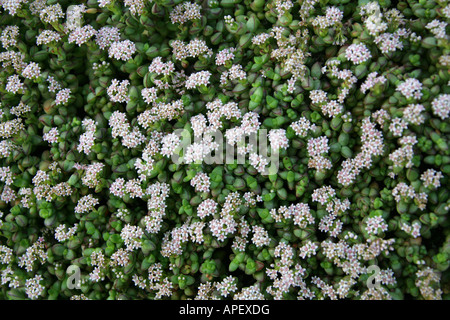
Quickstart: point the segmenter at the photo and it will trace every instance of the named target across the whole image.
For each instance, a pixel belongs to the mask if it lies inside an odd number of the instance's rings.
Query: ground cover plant
[[[86,1],[0,0],[0,93],[0,243],[1,299],[263,299],[267,300],[326,299],[448,299],[450,292],[449,172],[450,55],[449,36],[450,3],[446,1],[252,0],[92,0]]]

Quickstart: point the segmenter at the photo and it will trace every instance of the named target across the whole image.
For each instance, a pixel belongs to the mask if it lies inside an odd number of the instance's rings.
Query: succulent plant
[[[450,295],[450,256],[449,192],[450,41],[447,32],[450,19],[449,1],[231,0],[146,0],[28,1],[1,1],[0,138],[0,299],[173,299],[275,300],[316,299],[448,299]]]

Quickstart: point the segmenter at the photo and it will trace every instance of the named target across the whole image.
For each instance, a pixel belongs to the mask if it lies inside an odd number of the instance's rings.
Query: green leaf
[[[250,274],[252,274],[256,272],[256,263],[253,259],[249,258],[248,259],[245,268],[245,273],[249,275]]]
[[[113,170],[114,172],[119,173],[125,173],[129,171],[129,169],[127,164],[123,164],[121,165],[120,165]]]
[[[7,290],[7,295],[10,300],[25,300],[26,298],[24,291],[24,288],[14,288],[8,291]]]
[[[52,246],[52,251],[55,255],[62,256],[63,256],[64,252],[66,249],[66,247],[64,245],[60,244],[56,244]]]
[[[250,96],[250,100],[256,103],[261,103],[263,96],[263,94],[264,92],[262,87],[257,87],[254,93]]]
[[[246,178],[247,186],[252,190],[253,190],[257,189],[258,185],[258,183],[256,179],[254,177],[250,176]]]
[[[40,210],[39,211],[39,216],[44,219],[46,219],[52,216],[53,212],[53,210],[51,209],[42,209]]]
[[[273,193],[268,193],[263,196],[263,200],[266,202],[270,202],[271,201],[276,197],[276,193],[272,192]]]
[[[232,260],[229,265],[229,271],[232,272],[233,272],[238,269],[239,265],[240,264],[234,261],[236,260]]]
[[[78,173],[75,173],[71,175],[68,181],[67,181],[70,186],[75,186],[78,181],[79,181],[79,177]]]
[[[142,250],[144,254],[144,255],[148,255],[150,252],[155,250],[156,248],[156,246],[152,241],[148,240],[144,240],[142,246]]]
[[[14,179],[13,185],[19,188],[26,187],[31,183],[25,179],[18,177]]]
[[[118,244],[123,243],[123,240],[119,234],[112,234],[109,238],[113,243]],[[89,231],[88,232],[89,234]]]
[[[93,235],[96,230],[96,229],[95,225],[91,222],[90,221],[86,221],[85,226],[86,230],[88,234]]]
[[[266,98],[266,102],[268,105],[269,109],[275,109],[278,105],[278,100],[269,95],[267,95]]]

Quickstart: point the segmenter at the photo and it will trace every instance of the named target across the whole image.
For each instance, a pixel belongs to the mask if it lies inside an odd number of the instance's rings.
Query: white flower
[[[118,60],[127,61],[131,59],[133,54],[136,52],[136,47],[134,43],[132,41],[128,40],[123,40],[125,41],[119,41],[113,42],[110,46],[108,50],[108,54],[110,58],[113,58]]]
[[[359,64],[366,61],[371,58],[371,54],[367,47],[363,44],[352,44],[346,49],[345,54],[347,59],[351,61],[355,64]]]
[[[185,85],[187,89],[193,89],[197,87],[202,85],[206,86],[210,83],[209,81],[211,74],[209,71],[199,71],[201,72],[194,73],[189,76],[186,81]]]

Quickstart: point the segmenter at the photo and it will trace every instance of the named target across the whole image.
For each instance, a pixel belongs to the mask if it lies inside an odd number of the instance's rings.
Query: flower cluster
[[[294,122],[290,125],[297,135],[301,137],[306,137],[308,131],[314,131],[315,129],[315,124],[311,124],[311,123],[307,118],[303,117],[300,118],[300,119]]]
[[[432,103],[431,101],[431,106],[434,114],[438,116],[443,120],[447,119],[449,117],[450,113],[450,94],[440,94],[440,95],[433,99]]]
[[[209,192],[210,190],[210,179],[208,175],[202,172],[198,172],[191,180],[191,184],[195,189],[198,192]]]
[[[128,95],[128,88],[129,84],[130,84],[128,80],[124,80],[120,82],[116,79],[113,79],[110,86],[107,88],[108,95],[113,102],[128,102],[130,99]]]
[[[376,129],[374,124],[373,124],[368,117],[363,119],[361,142],[362,140],[361,152],[354,157],[346,160],[342,163],[342,168],[337,174],[338,181],[344,185],[348,185],[353,182],[356,177],[363,168],[370,168],[372,161],[372,157],[382,155],[384,146],[383,141],[382,132]]]
[[[277,150],[281,148],[283,149],[287,149],[288,145],[288,140],[286,136],[286,131],[283,129],[273,129],[269,131],[268,139],[269,138],[271,148],[273,151]]]
[[[51,144],[51,143],[55,143],[58,142],[59,133],[57,128],[55,127],[56,128],[51,128],[48,132],[43,135],[43,140],[44,140]]]
[[[412,199],[416,202],[418,207],[421,211],[425,209],[428,198],[426,193],[422,192],[419,193],[415,191],[414,187],[407,184],[403,182],[399,182],[392,190],[392,194],[395,200],[398,202],[402,201],[402,200],[407,202]]]
[[[308,167],[313,168],[319,171],[322,171],[331,168],[332,164],[330,160],[324,156],[328,153],[329,149],[328,142],[328,138],[325,136],[321,136],[321,137],[309,139],[307,145],[308,154],[310,158],[308,162]]]
[[[210,81],[211,73],[208,71],[201,71],[199,72],[191,74],[188,78],[187,78],[185,86],[186,86],[186,89],[193,89],[198,87],[199,86],[205,86],[209,85]]]
[[[89,24],[82,27],[76,27],[69,35],[68,42],[70,43],[74,43],[79,46],[80,46],[88,42],[91,38],[95,36],[97,31],[90,25]]]
[[[367,60],[371,58],[371,54],[367,47],[363,44],[352,44],[346,49],[345,54],[346,58],[355,64],[360,64],[367,61]]]
[[[409,99],[409,98],[420,99],[422,96],[422,85],[419,80],[412,78],[408,78],[397,86],[397,91],[400,91],[405,97]]]
[[[59,241],[59,242],[63,242],[70,239],[76,232],[78,227],[78,224],[76,224],[72,227],[67,229],[67,232],[66,229],[66,225],[62,224],[55,229],[55,239]]]
[[[183,60],[189,58],[208,58],[213,55],[213,51],[209,48],[204,40],[196,38],[186,43],[180,40],[174,40],[171,44],[173,49],[176,60]]]
[[[113,58],[118,60],[127,61],[131,59],[133,55],[136,51],[136,47],[134,43],[132,41],[128,40],[123,40],[125,41],[115,41],[113,42],[109,45],[108,54],[110,58]]]
[[[184,24],[188,21],[196,20],[201,18],[201,7],[199,4],[195,3],[188,2],[184,2],[184,3],[179,4],[173,8],[173,9],[170,13],[170,18],[171,22],[175,24],[175,23]]]
[[[368,90],[372,88],[376,85],[380,83],[381,84],[385,83],[387,79],[382,75],[378,76],[378,74],[376,71],[369,74],[364,82],[361,86],[360,88],[361,92],[366,93],[367,91]]]
[[[81,135],[79,139],[79,143],[77,147],[78,152],[85,152],[83,153],[88,154],[90,153],[93,146],[94,146],[95,138],[96,124],[94,120],[90,119],[85,119],[82,121],[82,125],[85,129],[85,132]]]
[[[74,210],[77,213],[85,213],[94,210],[95,205],[99,204],[99,199],[95,198],[90,194],[87,195],[78,200],[77,204]]]

